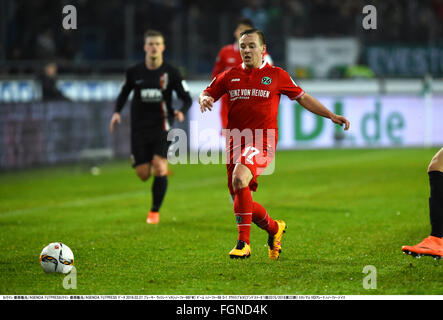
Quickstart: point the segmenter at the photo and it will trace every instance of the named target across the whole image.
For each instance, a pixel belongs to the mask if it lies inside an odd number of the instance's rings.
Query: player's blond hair
[[[159,31],[151,29],[147,30],[144,34],[144,40],[147,41],[145,40],[149,37],[161,37],[164,41],[164,37],[163,34]]]
[[[266,44],[265,39],[263,32],[258,29],[254,28],[250,28],[252,29],[248,29],[240,33],[240,39],[243,35],[252,34],[257,34],[262,45],[264,45]]]

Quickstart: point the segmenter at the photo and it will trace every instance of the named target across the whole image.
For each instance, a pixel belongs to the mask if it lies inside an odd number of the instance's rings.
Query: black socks
[[[439,237],[443,237],[443,172],[437,171],[428,172],[430,185],[429,211],[430,211],[431,236]]]
[[[166,175],[164,176],[156,176],[154,177],[154,181],[152,187],[152,198],[153,202],[152,206],[151,211],[156,212],[158,212],[163,201],[167,188],[167,177]]]

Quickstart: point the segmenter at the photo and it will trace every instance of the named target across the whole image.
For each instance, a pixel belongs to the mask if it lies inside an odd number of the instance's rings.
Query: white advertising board
[[[304,38],[291,38],[286,41],[286,64],[289,72],[293,72],[298,67],[312,68],[315,77],[325,78],[333,67],[346,65],[356,65],[360,50],[358,41],[354,38],[333,38],[335,39],[321,38],[306,39]]]
[[[346,116],[351,124],[350,130],[346,131],[334,124],[330,120],[314,115],[299,105],[296,101],[292,101],[283,95],[280,103],[279,118],[279,137],[278,148],[283,149],[348,147],[346,148],[383,147],[443,146],[443,94],[427,99],[421,96],[348,96],[344,97],[322,96],[317,97],[325,106],[334,112]],[[212,147],[223,147],[224,140],[220,135],[221,128],[219,113],[219,106],[217,101],[212,112],[201,113],[197,102],[195,101],[190,111],[190,146],[192,150],[198,150],[203,145],[208,149],[208,143]]]

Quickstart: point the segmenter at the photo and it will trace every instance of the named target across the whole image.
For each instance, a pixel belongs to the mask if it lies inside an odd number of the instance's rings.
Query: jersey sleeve
[[[285,71],[281,69],[280,68],[279,77],[279,92],[287,96],[292,100],[298,99],[299,98],[304,95],[305,92],[304,92],[302,88],[298,86],[289,74]]]
[[[179,71],[178,70],[174,70],[173,75],[174,79],[173,80],[173,88],[177,94],[177,96],[182,102],[182,108],[181,106],[180,110],[182,113],[186,113],[188,111],[192,104],[192,100],[189,87],[187,83],[182,77]]]
[[[225,95],[226,91],[225,79],[227,71],[226,71],[214,77],[210,84],[208,86],[204,91],[210,95],[216,102],[224,93]]]
[[[133,79],[132,79],[130,70],[126,71],[125,81],[118,96],[115,107],[114,111],[118,113],[120,113],[124,106],[127,100],[130,93],[134,87]]]

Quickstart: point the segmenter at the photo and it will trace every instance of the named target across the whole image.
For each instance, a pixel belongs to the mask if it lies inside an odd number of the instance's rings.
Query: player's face
[[[165,48],[164,41],[163,37],[159,36],[154,36],[150,37],[147,37],[145,40],[144,50],[149,58],[156,58],[161,56],[162,55]]]
[[[261,66],[262,62],[263,56],[266,50],[266,46],[261,43],[258,34],[253,33],[251,34],[247,34],[242,36],[239,41],[240,54],[244,63],[247,68],[256,68]]]

